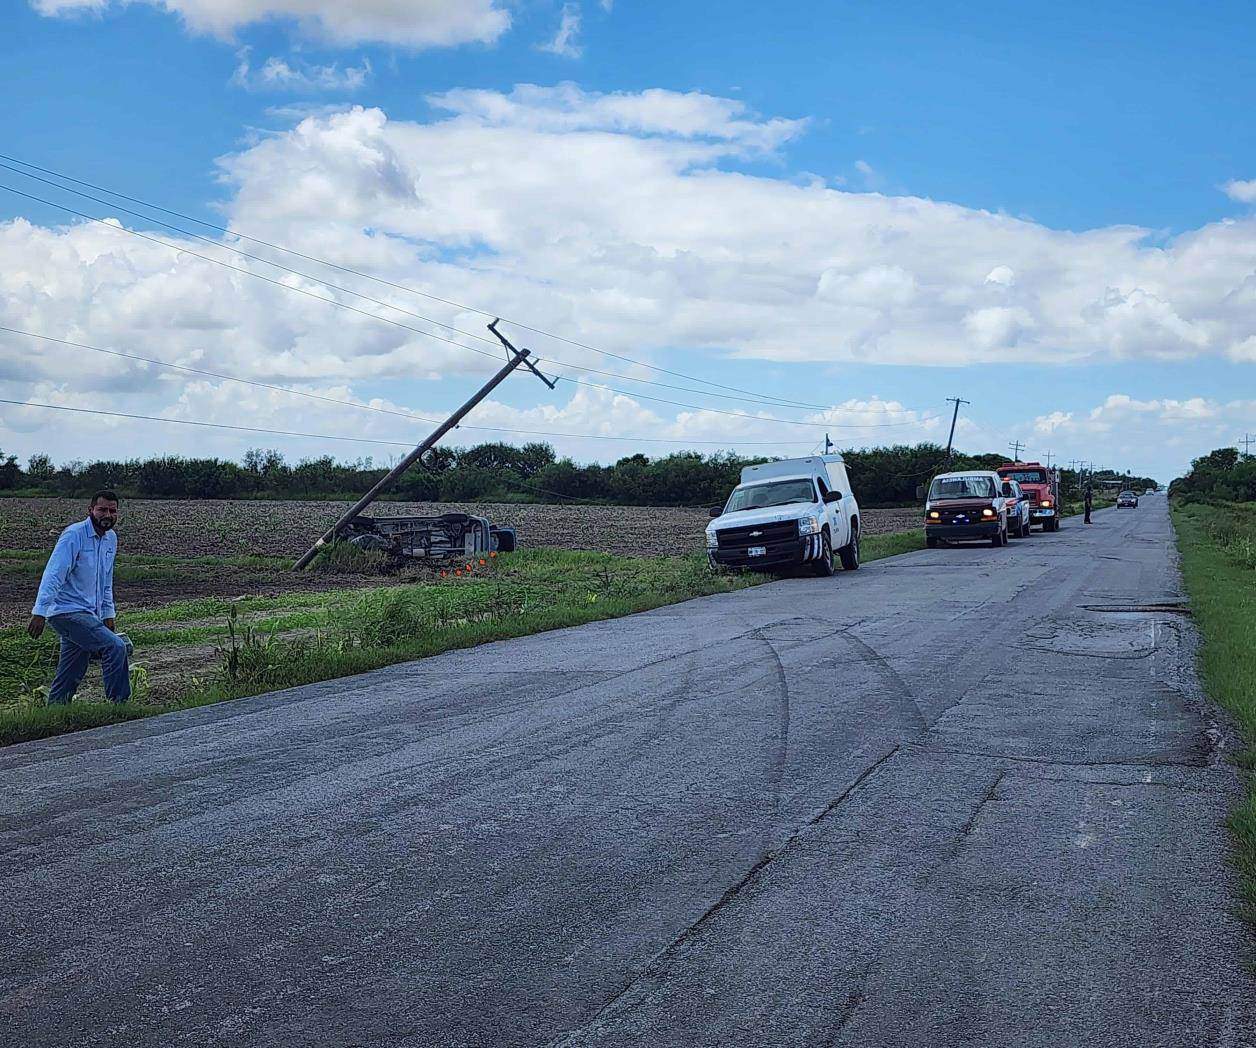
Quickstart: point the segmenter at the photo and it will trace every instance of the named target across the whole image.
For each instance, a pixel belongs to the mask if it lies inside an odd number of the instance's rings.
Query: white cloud
[[[148,3],[180,16],[191,31],[228,38],[245,26],[276,19],[294,20],[307,37],[343,44],[378,42],[421,48],[495,42],[510,26],[510,14],[492,0],[303,0],[129,0]],[[42,15],[63,16],[87,13],[102,14],[110,8],[123,5],[124,0],[31,0],[32,7]]]
[[[337,63],[320,65],[288,60],[274,56],[267,58],[260,66],[254,67],[251,62],[251,49],[245,46],[238,54],[238,62],[231,79],[232,84],[249,90],[309,92],[337,91],[352,92],[361,89],[366,83],[372,72],[369,60],[363,56],[360,65],[342,67]]]
[[[548,133],[603,131],[622,135],[657,136],[735,144],[746,149],[772,151],[804,131],[807,120],[760,119],[739,101],[695,92],[684,93],[652,88],[638,93],[588,93],[572,82],[564,82],[555,86],[519,85],[509,94],[477,89],[458,89],[427,97],[433,107],[461,116],[478,125]]]
[[[1232,445],[1256,409],[1256,400],[1220,401],[1204,397],[1164,398],[1141,400],[1125,394],[1112,394],[1088,411],[1070,412],[1056,411],[1036,417],[1031,425],[1033,435],[1028,455],[1032,458],[1052,449],[1057,463],[1076,458],[1142,475],[1152,475],[1165,482],[1187,471],[1190,460],[1212,449]],[[1163,464],[1171,463],[1167,474]]]
[[[374,109],[320,110],[220,161],[228,221],[239,230],[454,301],[477,305],[616,353],[652,359],[682,346],[709,358],[694,368],[717,379],[728,358],[816,364],[832,376],[847,362],[953,366],[1213,358],[1252,361],[1256,356],[1256,218],[1226,219],[1163,242],[1131,226],[1062,233],[1028,221],[919,198],[855,193],[737,170],[739,160],[774,149],[802,131],[803,122],[758,116],[734,100],[662,90],[600,95],[565,83],[554,87],[521,86],[509,93],[459,90],[431,98],[438,114],[426,122],[391,121]],[[0,323],[273,381],[329,386],[481,374],[492,362],[413,332],[332,308],[175,251],[89,223],[49,229],[20,220],[0,225]],[[32,355],[29,344],[0,339],[0,374],[23,389],[122,390],[144,405],[169,408],[182,385],[152,370],[55,350]],[[808,439],[810,432],[658,404],[637,430],[716,439]],[[327,275],[403,307],[482,334],[485,318],[331,272]],[[545,358],[622,371],[625,363],[528,333],[524,342]],[[599,412],[643,410],[646,403],[570,399],[589,427]],[[1046,403],[1041,425],[1062,432],[1092,421],[1080,411],[1055,417]],[[232,258],[233,263],[327,295],[317,284]],[[866,434],[879,439],[917,438],[914,425]],[[404,325],[430,326],[393,312]]]
[[[1256,179],[1250,180],[1231,180],[1224,185],[1223,189],[1227,196],[1238,202],[1251,204],[1256,203]]]
[[[565,3],[562,9],[560,23],[553,39],[544,44],[538,46],[538,50],[569,58],[580,58],[584,51],[578,41],[581,25],[581,9],[574,3]]]

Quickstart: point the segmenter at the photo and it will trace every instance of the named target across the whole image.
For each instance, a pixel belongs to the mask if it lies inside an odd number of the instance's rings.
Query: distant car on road
[[[1130,508],[1137,508],[1139,499],[1137,495],[1132,491],[1127,490],[1119,493],[1116,504],[1117,508],[1129,507]]]
[[[989,539],[993,547],[1006,546],[1009,540],[1009,506],[1012,500],[1002,494],[1002,478],[993,470],[981,470],[939,474],[931,483],[925,509],[926,546],[934,548],[943,540],[957,541]]]
[[[1001,488],[1004,497],[1009,500],[1008,511],[1008,530],[1010,535],[1019,538],[1029,537],[1031,533],[1031,518],[1032,500],[1017,481],[1004,478]]]

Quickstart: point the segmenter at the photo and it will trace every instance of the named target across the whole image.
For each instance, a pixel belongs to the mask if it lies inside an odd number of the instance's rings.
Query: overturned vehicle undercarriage
[[[415,559],[429,561],[457,560],[494,552],[511,552],[516,549],[517,537],[515,528],[492,525],[487,518],[453,511],[437,516],[357,517],[344,527],[341,538],[364,550],[381,551],[399,559]]]

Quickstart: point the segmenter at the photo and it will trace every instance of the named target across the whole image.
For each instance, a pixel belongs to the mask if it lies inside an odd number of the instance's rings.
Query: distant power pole
[[[824,441],[825,449],[824,454],[830,454],[833,444],[830,438],[828,433],[826,433]]]
[[[1254,437],[1250,434],[1245,433],[1244,439],[1238,442],[1244,444],[1244,457],[1251,457],[1251,445],[1256,442],[1256,437]]]
[[[1046,453],[1047,462],[1046,463],[1048,469],[1052,468],[1052,464],[1053,452],[1048,450]]]
[[[1022,442],[1015,440],[1017,441],[1009,442],[1009,446],[1013,451],[1014,456],[1013,461],[1019,464],[1020,460],[1020,452],[1024,446]]]
[[[957,397],[946,398],[948,402],[953,402],[955,406],[947,445],[945,461],[949,465],[952,455],[953,440],[958,416],[958,412],[961,404],[971,404],[968,401]]]

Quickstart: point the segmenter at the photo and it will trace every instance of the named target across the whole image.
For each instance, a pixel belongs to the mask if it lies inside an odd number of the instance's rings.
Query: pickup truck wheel
[[[850,542],[845,546],[840,548],[838,552],[843,569],[849,571],[857,570],[860,563],[860,550],[859,529],[857,525],[853,530]]]
[[[926,537],[926,546],[931,549],[938,548],[939,542],[938,538],[932,537]]]
[[[819,577],[828,577],[834,574],[833,557],[833,552],[829,534],[827,530],[822,533],[822,545],[820,558],[814,562],[814,573]]]

